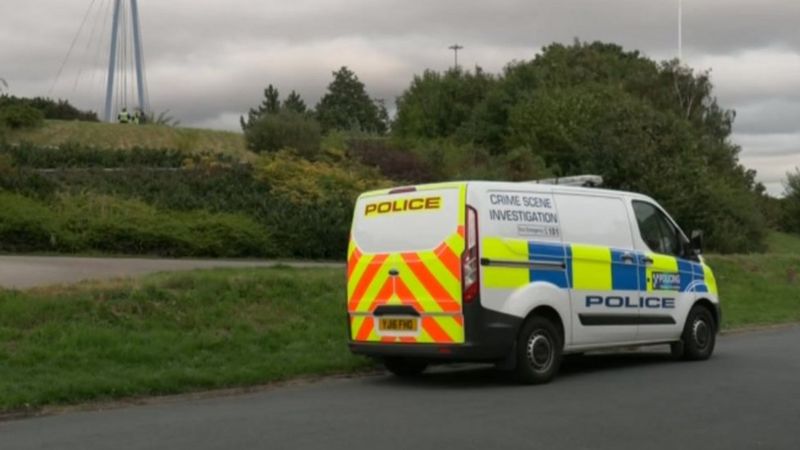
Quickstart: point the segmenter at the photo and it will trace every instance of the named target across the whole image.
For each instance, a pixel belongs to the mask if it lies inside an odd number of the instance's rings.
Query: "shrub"
[[[69,195],[60,197],[53,203],[41,202],[14,194],[0,193],[0,251],[46,251],[79,252],[95,251],[119,254],[143,254],[174,257],[180,256],[229,257],[272,257],[276,254],[271,235],[263,225],[243,215],[212,213],[200,210],[183,212],[163,211],[136,200],[123,200],[107,196],[85,195],[77,196]]]
[[[320,126],[315,120],[304,115],[289,111],[282,111],[277,113],[267,114],[258,119],[247,128],[245,135],[248,146],[251,150],[258,152],[276,152],[282,149],[290,148],[296,150],[299,154],[308,159],[314,159],[320,152],[321,135]]]
[[[346,142],[347,152],[350,157],[358,160],[364,165],[377,168],[383,176],[394,180],[412,183],[430,182],[434,180],[434,174],[426,162],[419,156],[411,151],[403,149],[386,138],[374,137],[366,137],[362,138],[351,138]]]
[[[44,114],[39,110],[33,107],[26,105],[20,105],[15,104],[4,106],[0,111],[0,122],[12,129],[33,128],[41,126],[44,122]]]

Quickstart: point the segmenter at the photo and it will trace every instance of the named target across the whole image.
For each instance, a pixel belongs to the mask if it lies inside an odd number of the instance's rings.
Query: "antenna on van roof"
[[[529,181],[530,183],[554,185],[574,186],[581,187],[599,187],[603,185],[603,180],[602,176],[596,175],[577,175],[579,176],[560,177]]]

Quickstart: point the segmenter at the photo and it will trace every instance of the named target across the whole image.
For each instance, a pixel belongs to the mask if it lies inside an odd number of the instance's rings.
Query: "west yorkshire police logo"
[[[652,273],[653,290],[672,290],[676,291],[680,290],[680,285],[681,285],[679,273]]]

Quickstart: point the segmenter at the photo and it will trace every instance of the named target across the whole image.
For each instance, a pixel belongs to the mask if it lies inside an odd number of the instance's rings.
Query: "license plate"
[[[416,318],[380,318],[379,323],[379,329],[382,331],[417,332],[418,322]]]

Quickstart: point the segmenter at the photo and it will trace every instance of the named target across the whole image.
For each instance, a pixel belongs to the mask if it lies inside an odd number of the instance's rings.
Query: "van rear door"
[[[393,343],[448,344],[465,342],[462,309],[461,258],[464,249],[465,183],[448,183],[365,193],[356,202],[348,253],[347,292],[351,339],[357,341]]]

